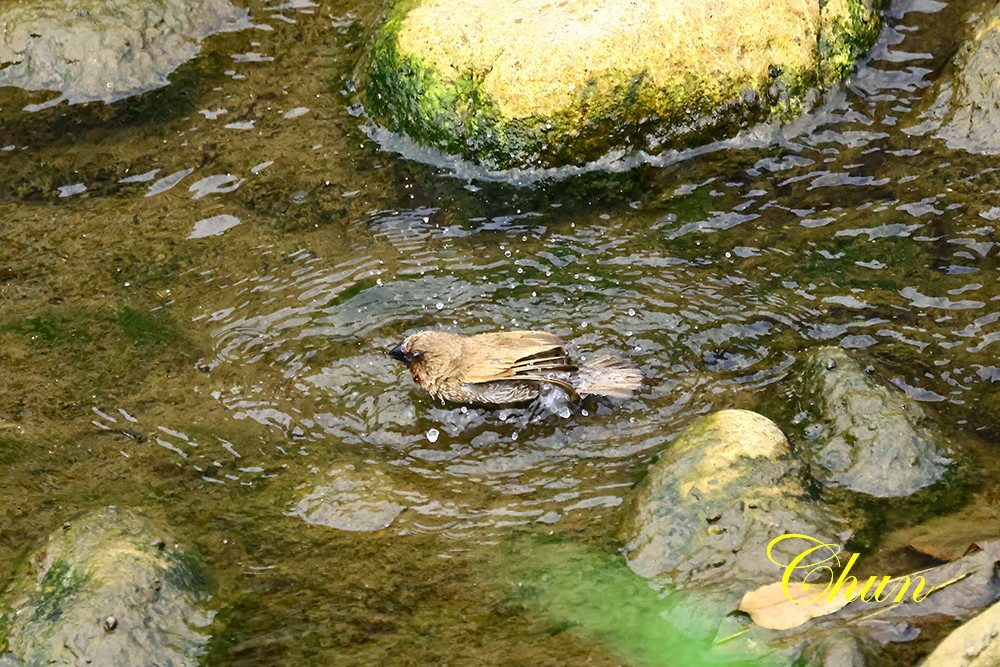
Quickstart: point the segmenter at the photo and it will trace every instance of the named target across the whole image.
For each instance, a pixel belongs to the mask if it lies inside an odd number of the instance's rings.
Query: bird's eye
[[[424,357],[423,353],[418,352],[414,352],[409,355],[410,360],[413,361],[421,361]]]

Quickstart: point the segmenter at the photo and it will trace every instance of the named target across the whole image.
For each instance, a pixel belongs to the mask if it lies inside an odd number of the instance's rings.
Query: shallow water
[[[10,574],[18,554],[81,509],[110,504],[136,506],[172,525],[206,556],[221,613],[210,661],[220,664],[472,663],[504,655],[512,663],[619,662],[612,648],[533,611],[495,570],[494,552],[517,531],[553,531],[608,548],[626,495],[654,454],[696,415],[724,407],[753,407],[780,420],[796,400],[790,389],[800,351],[827,343],[862,350],[896,385],[930,406],[944,423],[996,442],[1000,282],[995,234],[1000,214],[1000,176],[995,159],[947,150],[918,116],[959,35],[953,28],[975,4],[925,1],[894,3],[880,41],[853,79],[816,112],[784,128],[759,126],[737,139],[685,154],[601,162],[582,173],[487,174],[437,156],[433,167],[409,159],[415,150],[371,127],[352,90],[355,65],[378,12],[360,3],[250,3],[257,29],[209,39],[207,55],[177,74],[174,86],[112,109],[61,106],[14,118],[0,130],[5,169],[0,179],[0,361],[7,372],[0,394],[0,455],[5,501],[0,509],[0,579]],[[581,357],[616,350],[636,360],[648,380],[636,399],[622,404],[589,402],[574,416],[531,418],[522,410],[457,409],[434,404],[384,352],[413,331],[432,327],[467,333],[516,328],[542,328],[564,337]],[[377,478],[385,500],[403,511],[381,532],[350,532],[315,524],[302,500],[346,469]]]

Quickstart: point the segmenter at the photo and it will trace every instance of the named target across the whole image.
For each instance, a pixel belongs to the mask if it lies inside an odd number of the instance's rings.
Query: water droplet
[[[432,428],[425,433],[429,442],[433,444],[438,440],[440,433],[438,429]]]
[[[628,311],[628,315],[630,316],[634,316],[636,315],[636,311],[634,309],[630,308]]]
[[[441,310],[445,307],[444,306],[443,302],[437,302],[435,305],[435,306],[437,310]]]
[[[589,411],[584,409],[584,410],[581,411],[582,416],[586,417],[589,416]]]

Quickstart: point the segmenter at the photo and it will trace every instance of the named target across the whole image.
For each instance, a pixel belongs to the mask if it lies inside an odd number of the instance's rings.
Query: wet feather
[[[618,356],[608,355],[582,365],[575,364],[565,350],[565,342],[555,335],[538,331],[495,332],[466,337],[439,331],[422,331],[409,337],[389,353],[406,364],[416,383],[438,399],[460,403],[506,404],[534,400],[548,387],[564,391],[571,400],[591,394],[628,398],[641,384],[642,376],[634,364]]]

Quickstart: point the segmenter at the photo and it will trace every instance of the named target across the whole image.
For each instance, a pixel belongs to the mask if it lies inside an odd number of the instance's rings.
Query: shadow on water
[[[604,569],[626,497],[652,457],[695,416],[723,407],[756,407],[780,419],[801,351],[827,343],[865,351],[897,386],[933,409],[943,422],[997,443],[997,232],[1000,174],[992,160],[946,150],[937,140],[914,132],[925,93],[955,47],[956,34],[938,26],[958,22],[963,6],[911,3],[892,8],[881,40],[853,78],[811,116],[784,128],[751,128],[735,140],[680,156],[642,159],[627,172],[610,165],[568,178],[549,173],[528,186],[472,177],[464,165],[425,166],[381,149],[364,134],[347,77],[373,11],[348,4],[254,3],[250,10],[263,29],[227,35],[165,90],[96,114],[87,132],[77,133],[59,106],[2,128],[11,168],[1,179],[0,361],[9,373],[0,394],[0,476],[12,501],[0,508],[0,562],[9,562],[77,509],[105,504],[153,508],[207,555],[221,612],[208,664],[484,662],[505,654],[512,663],[648,661],[671,648],[617,635],[545,582],[529,582],[555,560]],[[647,380],[635,399],[624,403],[586,402],[574,416],[526,419],[524,409],[461,408],[433,403],[385,351],[423,327],[471,333],[539,327],[564,337],[578,357],[613,351],[634,359]],[[343,531],[345,489],[360,489],[390,518],[376,530]],[[557,553],[537,548],[539,536],[553,532],[572,545]],[[634,618],[653,619],[646,602],[632,609]]]

